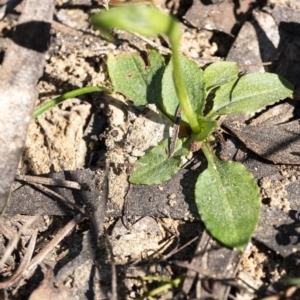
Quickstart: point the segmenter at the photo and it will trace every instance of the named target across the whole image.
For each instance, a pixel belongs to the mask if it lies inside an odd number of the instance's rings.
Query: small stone
[[[168,199],[172,200],[176,198],[177,197],[175,193],[173,193],[169,195],[168,198]]]

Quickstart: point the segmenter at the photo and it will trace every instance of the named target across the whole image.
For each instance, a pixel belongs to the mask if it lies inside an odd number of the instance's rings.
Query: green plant
[[[91,86],[93,87],[89,87],[79,88],[65,93],[45,103],[39,107],[35,109],[35,110],[32,117],[34,119],[36,118],[46,111],[66,100],[74,98],[88,93],[99,92],[105,92],[109,93],[112,91],[104,87]]]
[[[210,142],[214,139],[213,133],[218,127],[217,119],[222,115],[254,112],[266,106],[288,97],[293,92],[293,86],[290,82],[275,74],[263,73],[239,75],[238,66],[235,62],[220,62],[209,65],[204,71],[191,60],[179,53],[180,33],[179,24],[171,17],[151,7],[137,6],[115,8],[92,16],[91,21],[93,25],[100,29],[102,33],[111,38],[110,30],[116,27],[148,36],[159,34],[164,34],[168,36],[172,49],[172,55],[167,66],[160,52],[153,49],[149,50],[148,61],[146,65],[139,55],[124,55],[117,57],[109,55],[107,62],[110,79],[115,91],[123,94],[137,105],[146,105],[154,102],[163,113],[173,120],[179,104],[183,110],[182,122],[190,127],[192,134],[187,138],[177,140],[174,155],[169,155],[168,140],[164,140],[157,146],[151,149],[142,157],[138,161],[129,179],[132,184],[158,184],[171,178],[181,167],[182,158],[189,153],[191,143],[195,141],[202,141],[202,150],[208,162],[208,167],[198,178],[195,188],[195,199],[200,216],[212,236],[227,246],[237,248],[242,250],[248,242],[259,220],[260,212],[260,195],[258,187],[254,178],[242,164],[236,162],[219,160],[210,147]],[[213,98],[212,107],[208,113],[205,112],[209,98]]]
[[[143,284],[143,290],[146,292],[140,297],[134,299],[136,300],[140,300],[147,299],[152,300],[150,299],[155,299],[154,297],[168,290],[173,288],[177,288],[183,282],[185,278],[185,274],[183,274],[173,279],[163,277],[151,276],[145,276],[140,278]],[[147,288],[146,282],[162,282],[163,284],[158,287],[148,291],[148,286]]]

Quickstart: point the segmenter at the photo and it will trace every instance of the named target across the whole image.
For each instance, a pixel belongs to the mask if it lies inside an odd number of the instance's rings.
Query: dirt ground
[[[23,156],[19,166],[18,175],[39,175],[66,171],[89,170],[98,198],[104,193],[105,167],[109,161],[108,184],[108,200],[105,224],[98,248],[94,248],[90,234],[91,221],[87,217],[74,220],[74,214],[53,208],[41,200],[38,204],[31,204],[31,200],[24,197],[20,208],[8,208],[8,213],[0,221],[0,258],[7,250],[19,231],[22,238],[0,269],[1,282],[8,280],[13,274],[25,255],[28,243],[37,228],[38,232],[34,255],[49,250],[35,268],[28,270],[12,285],[0,290],[0,299],[96,299],[215,299],[213,289],[214,282],[221,281],[226,287],[226,291],[216,299],[262,299],[268,296],[273,297],[267,299],[300,299],[300,293],[283,284],[283,279],[300,276],[299,267],[299,209],[300,193],[298,187],[300,168],[293,164],[274,164],[250,152],[230,133],[225,123],[224,132],[228,151],[238,151],[234,158],[244,162],[257,179],[260,185],[265,216],[271,211],[276,215],[262,223],[243,254],[236,260],[234,276],[221,278],[199,276],[186,297],[179,296],[182,286],[165,287],[161,293],[152,296],[147,293],[185,274],[197,248],[197,242],[204,231],[202,222],[184,207],[174,218],[171,211],[177,204],[176,183],[171,183],[170,191],[163,185],[155,187],[156,191],[164,193],[165,200],[158,211],[163,213],[136,213],[129,211],[125,220],[130,226],[124,226],[124,201],[133,194],[128,181],[131,166],[148,149],[172,134],[172,124],[152,105],[146,108],[136,107],[121,95],[114,93],[108,96],[101,93],[94,93],[64,102],[31,121]],[[92,86],[110,86],[106,65],[107,54],[136,53],[145,54],[147,43],[134,35],[116,30],[116,43],[111,43],[103,39],[89,25],[89,15],[103,8],[96,3],[88,0],[56,0],[55,20],[52,24],[50,43],[43,75],[38,84],[39,96],[37,106],[63,93],[79,87]],[[251,21],[253,15],[281,6],[299,13],[300,0],[286,0],[253,1],[249,0],[229,1],[216,5],[204,0],[199,8],[194,1],[175,1],[154,3],[160,8],[173,14],[180,20],[183,33],[181,51],[201,66],[217,60],[226,59],[246,21]],[[9,39],[18,19],[18,14],[13,12],[0,22],[1,40]],[[73,227],[61,242],[54,246],[48,245],[55,236],[63,236],[61,231],[71,223]],[[281,244],[276,240],[274,230],[284,227],[288,241]],[[281,220],[271,233],[265,227],[271,219]],[[157,45],[168,46],[164,38],[150,38]],[[141,187],[133,192],[140,196],[147,192]],[[294,113],[288,120],[297,120],[298,115]],[[44,278],[44,286],[37,288]],[[245,154],[249,160],[240,159]],[[268,113],[268,108],[259,114]],[[252,123],[257,116],[251,116]],[[6,49],[3,41],[2,52]],[[224,262],[223,269],[229,267]]]

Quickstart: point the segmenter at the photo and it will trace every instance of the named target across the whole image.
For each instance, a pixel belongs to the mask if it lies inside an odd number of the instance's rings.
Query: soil
[[[24,152],[17,174],[36,175],[83,169],[93,170],[99,194],[104,193],[105,168],[106,162],[110,163],[108,178],[109,189],[107,215],[104,225],[105,234],[100,237],[100,247],[96,250],[91,247],[89,232],[90,222],[87,217],[57,246],[53,248],[36,270],[28,274],[11,287],[0,291],[0,299],[34,299],[31,293],[35,290],[37,300],[46,290],[50,293],[47,299],[58,297],[62,299],[117,299],[145,299],[142,295],[165,283],[162,278],[175,278],[186,272],[188,268],[175,263],[191,261],[197,248],[196,239],[193,243],[186,245],[189,241],[200,236],[204,230],[203,225],[195,215],[182,212],[182,216],[176,219],[170,217],[168,210],[179,203],[176,192],[167,194],[166,207],[160,207],[161,216],[153,215],[134,215],[127,219],[129,226],[124,226],[124,218],[119,216],[124,209],[124,202],[131,188],[127,180],[133,164],[150,148],[172,134],[172,123],[153,106],[137,107],[117,92],[110,95],[95,93],[66,101],[46,112],[30,123]],[[139,53],[144,56],[147,50],[146,42],[131,34],[115,30],[116,43],[111,43],[103,39],[90,26],[88,20],[90,13],[97,11],[100,6],[87,0],[67,1],[56,1],[55,17],[56,23],[52,23],[51,38],[43,75],[38,84],[39,97],[36,106],[75,88],[90,86],[102,86],[111,87],[105,63],[108,54]],[[288,290],[282,283],[282,279],[299,276],[299,223],[297,215],[294,219],[294,240],[290,241],[289,255],[282,255],[284,249],[279,250],[255,236],[242,256],[228,297],[219,299],[261,299],[272,294],[275,298]],[[1,281],[7,280],[13,273],[24,254],[24,249],[35,229],[39,231],[35,254],[41,251],[45,246],[71,219],[70,215],[54,214],[42,203],[39,208],[45,211],[30,224],[31,216],[6,214],[0,221],[0,252],[2,257],[13,239],[23,226],[20,242],[0,270]],[[183,34],[181,51],[202,66],[213,61],[225,59],[238,33],[222,32],[217,29],[194,28],[192,20],[184,17],[192,3],[170,1],[156,4],[162,9],[176,15],[180,20]],[[298,209],[291,202],[291,193],[299,200],[297,195],[300,170],[298,166],[282,165],[262,176],[255,175],[259,182],[264,207],[269,210],[287,214]],[[267,1],[246,1],[248,6],[260,3],[265,7],[281,6],[300,11],[300,1],[271,0]],[[0,22],[1,38],[9,37],[19,17],[14,12]],[[174,299],[181,287],[174,287],[148,299]],[[242,157],[248,151],[240,144],[233,146],[232,151],[239,151],[235,157]],[[228,147],[227,157],[233,156],[229,152],[232,135],[224,134]],[[196,295],[197,286],[193,286],[189,298],[207,299]],[[167,46],[165,39],[151,38],[158,45]],[[40,291],[36,289],[44,279],[45,287]],[[165,187],[159,184],[155,189],[162,192]],[[299,293],[295,292],[294,299],[300,299]],[[275,165],[263,160],[266,165]],[[178,251],[171,256],[173,249]],[[231,20],[233,27],[236,20]],[[115,296],[114,283],[117,287]],[[231,24],[225,24],[229,29]]]

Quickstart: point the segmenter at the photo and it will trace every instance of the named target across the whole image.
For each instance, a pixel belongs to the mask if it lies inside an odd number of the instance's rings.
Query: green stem
[[[86,87],[67,92],[63,94],[58,97],[51,100],[42,105],[34,111],[32,118],[34,119],[36,118],[44,112],[48,110],[58,104],[66,100],[70,99],[75,98],[81,95],[94,92],[102,92],[102,91],[110,93],[111,91],[108,89],[104,87],[90,86],[92,87]]]
[[[286,278],[288,279],[284,279],[283,282],[285,285],[298,285],[299,287],[300,283],[300,278]]]
[[[170,30],[169,35],[170,42],[172,46],[173,74],[173,78],[177,96],[179,100],[180,105],[184,114],[188,120],[189,124],[191,128],[194,133],[200,133],[201,129],[200,125],[195,114],[189,98],[183,78],[180,65],[179,43],[180,41],[180,28],[178,23],[174,22],[172,27],[174,27]]]
[[[216,159],[216,155],[215,157],[214,153],[211,148],[209,142],[204,142],[201,149],[203,152],[208,162],[208,164],[212,166],[215,165]]]
[[[212,110],[208,113],[207,113],[205,117],[208,119],[214,120],[220,115],[217,115],[215,111]]]
[[[145,295],[142,296],[138,298],[135,299],[137,300],[141,300],[146,298],[147,297],[152,297],[164,292],[172,288],[177,288],[183,281],[185,277],[185,274],[184,274],[172,280],[168,280],[169,282],[162,285],[150,291]],[[156,278],[152,279],[155,280],[155,279]]]

